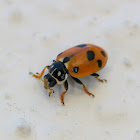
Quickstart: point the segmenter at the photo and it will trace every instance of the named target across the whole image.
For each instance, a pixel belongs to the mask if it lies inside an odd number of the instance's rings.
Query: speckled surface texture
[[[79,1],[73,0],[2,0],[0,2],[0,113],[0,138],[4,140],[140,140],[140,82],[139,78],[140,64],[139,62],[140,58],[140,0],[123,0],[119,1],[113,0],[81,0]],[[109,80],[107,83],[101,83],[92,77],[80,78],[87,87],[89,91],[95,95],[94,99],[85,94],[81,86],[75,83],[69,77],[69,90],[65,97],[65,107],[60,104],[60,94],[64,89],[62,85],[54,87],[55,93],[49,98],[48,93],[43,87],[43,83],[31,77],[28,72],[39,72],[54,59],[61,51],[82,43],[89,43],[99,45],[108,52],[109,58],[108,62],[105,68],[99,72],[101,78]]]

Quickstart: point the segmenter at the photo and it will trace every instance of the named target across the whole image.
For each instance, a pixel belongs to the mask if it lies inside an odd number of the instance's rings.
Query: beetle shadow
[[[100,81],[99,81],[93,76],[90,75],[85,77],[79,78],[78,78],[85,86],[89,92],[93,93],[94,94],[95,93],[95,89],[99,87],[98,86],[100,83]],[[68,90],[72,90],[74,92],[75,87],[78,88],[79,92],[82,93],[84,92],[84,90],[82,86],[83,85],[81,85],[77,83],[69,76],[70,77],[69,80],[71,82],[69,82],[73,88],[72,88]],[[102,79],[106,79],[108,82],[107,76],[108,78],[107,74],[108,68],[105,68],[103,69],[98,72],[96,72],[100,75],[99,78]]]
[[[95,92],[94,88],[95,90],[98,86],[99,82],[94,76],[90,76],[90,75],[85,77],[79,78],[78,78],[86,87],[88,91],[94,94]],[[77,88],[78,90],[78,95],[79,93],[81,94],[85,93],[84,92],[83,86],[79,84],[72,79],[70,75],[69,75],[67,80],[68,82],[68,89],[67,94],[77,94],[76,91]],[[62,95],[60,94],[65,91],[64,84],[60,84],[59,86],[58,84],[53,88],[55,92],[56,93],[52,93],[51,97],[52,95],[55,98],[59,98],[57,97]],[[98,72],[97,73],[99,74],[101,79],[107,79],[108,81],[107,76],[106,74],[105,74],[107,70],[108,69],[104,69]],[[42,89],[43,93],[45,93],[46,96],[44,97],[48,98],[49,94],[49,90],[47,90],[44,88]]]
[[[91,88],[95,86],[98,81],[92,76],[85,76],[87,77],[78,78],[86,87],[89,92],[91,92]],[[74,81],[70,76],[68,80],[69,82],[69,88],[70,86],[69,90],[73,93],[75,92],[75,88],[76,90],[77,88],[80,93],[84,93],[84,91],[83,86]]]

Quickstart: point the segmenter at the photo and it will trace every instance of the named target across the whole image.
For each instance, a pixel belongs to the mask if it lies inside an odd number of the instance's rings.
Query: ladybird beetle
[[[54,87],[56,84],[60,84],[64,83],[64,85],[65,91],[61,93],[61,102],[64,106],[64,96],[68,90],[68,84],[67,79],[69,74],[70,75],[74,81],[83,86],[83,88],[86,94],[87,94],[94,97],[94,95],[88,91],[84,84],[77,78],[88,76],[90,75],[95,77],[95,78],[101,82],[107,82],[107,80],[103,79],[99,79],[99,74],[95,73],[100,70],[105,66],[108,59],[108,56],[105,50],[95,45],[89,44],[81,44],[66,50],[58,55],[55,61],[54,59],[52,65],[46,66],[42,71],[40,75],[39,73],[33,74],[31,71],[30,73],[32,76],[38,79],[41,79],[44,83],[44,88],[50,90],[49,95],[50,96],[54,91],[54,90],[50,88]],[[48,74],[45,75],[43,80],[42,77],[47,67],[48,71]]]

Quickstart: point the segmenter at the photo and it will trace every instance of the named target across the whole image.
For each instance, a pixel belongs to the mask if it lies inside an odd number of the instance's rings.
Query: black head
[[[44,77],[44,87],[46,88],[50,87],[54,87],[57,83],[55,79],[49,74],[46,74]]]
[[[61,84],[65,82],[68,76],[68,71],[64,64],[62,62],[58,62],[54,61],[52,65],[49,66],[49,72],[48,74],[44,76],[44,87],[45,85],[51,87],[52,87],[56,85],[57,84]]]

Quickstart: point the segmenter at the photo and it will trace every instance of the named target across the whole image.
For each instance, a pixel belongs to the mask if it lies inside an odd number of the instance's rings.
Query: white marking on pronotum
[[[61,74],[61,72],[59,70],[57,74],[59,77]]]
[[[64,63],[65,66],[68,70],[68,63]]]
[[[59,61],[62,62],[63,62],[63,58],[60,58]]]
[[[60,81],[56,78],[52,76],[57,82],[57,84],[61,84],[65,82],[67,80],[68,76],[67,72],[65,75],[65,79],[62,81]]]
[[[60,81],[52,75],[53,73],[57,68],[56,67],[52,73],[48,73],[57,81],[57,84],[61,84],[65,82],[67,79],[68,78],[68,74],[66,72],[65,77],[66,78],[62,81]]]

